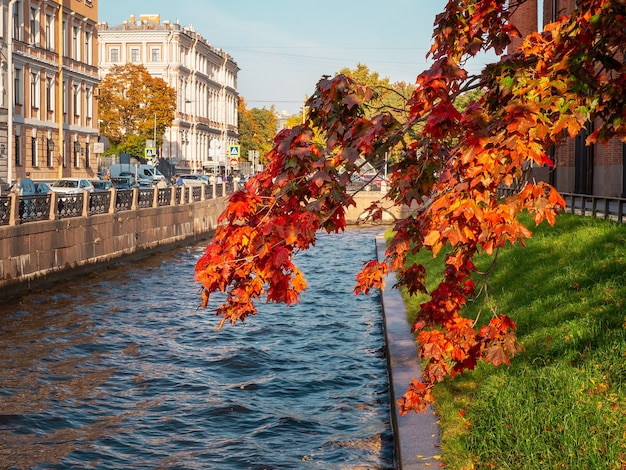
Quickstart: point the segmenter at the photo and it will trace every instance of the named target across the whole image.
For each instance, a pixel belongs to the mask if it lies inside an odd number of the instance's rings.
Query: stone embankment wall
[[[137,209],[119,212],[55,220],[46,220],[11,226],[0,226],[0,298],[18,295],[37,285],[62,279],[71,271],[74,275],[82,270],[92,270],[96,265],[109,262],[124,256],[138,255],[149,250],[168,247],[189,240],[208,238],[216,226],[218,217],[227,204],[227,197],[172,206]]]
[[[218,217],[227,205],[227,197],[223,197],[184,204],[142,208],[54,220],[39,220],[21,224],[0,226],[0,299],[22,294],[31,288],[63,279],[68,276],[91,270],[124,257],[144,254],[150,250],[164,248],[193,240],[208,239],[216,226]],[[348,225],[361,222],[363,211],[382,196],[380,192],[363,192],[354,196],[358,206],[347,209],[346,217]],[[400,209],[383,213],[383,223],[391,223],[395,217],[402,215]]]

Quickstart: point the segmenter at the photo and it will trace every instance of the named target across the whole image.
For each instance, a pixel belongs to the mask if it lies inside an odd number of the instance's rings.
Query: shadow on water
[[[208,310],[198,310],[198,287],[193,280],[193,268],[204,247],[194,246],[97,271],[53,290],[31,294],[0,306],[0,345],[2,372],[0,379],[0,468],[64,469],[69,468],[213,468],[224,469],[317,468],[384,469],[393,467],[393,449],[389,411],[389,395],[380,302],[377,296],[353,297],[354,276],[363,262],[374,256],[374,238],[380,229],[350,231],[338,236],[321,236],[316,248],[297,257],[310,285],[300,304],[292,308],[270,304],[259,305],[260,314],[244,323],[215,332],[219,319]]]

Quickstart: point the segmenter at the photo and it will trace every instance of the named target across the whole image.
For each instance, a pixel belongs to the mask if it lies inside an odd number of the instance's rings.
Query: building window
[[[49,113],[53,112],[54,107],[54,94],[53,81],[52,77],[47,77],[46,80],[46,112]]]
[[[151,49],[151,61],[154,62],[160,62],[160,48],[156,47],[152,48]]]
[[[63,35],[62,39],[63,43],[62,46],[62,50],[63,56],[68,56],[68,48],[69,38],[68,25],[67,21],[64,20],[62,24],[62,29]]]
[[[80,116],[80,89],[79,85],[73,85],[72,103],[73,111],[74,116]]]
[[[79,169],[80,165],[80,142],[76,141],[75,141],[73,145],[73,151],[74,167]]]
[[[84,35],[84,62],[90,65],[91,65],[92,59],[91,49],[92,45],[92,36],[89,32],[85,32]]]
[[[46,142],[46,154],[47,166],[49,167],[53,167],[53,152],[54,144],[52,139],[48,138]]]
[[[15,149],[15,160],[16,166],[22,166],[21,148],[20,141],[20,137],[19,135],[15,135],[15,145],[14,143]]]
[[[14,105],[21,105],[22,103],[23,90],[22,89],[22,80],[21,76],[22,70],[20,69],[15,69],[14,74]]]
[[[91,87],[87,87],[86,89],[85,96],[85,117],[90,120],[93,116],[92,115],[92,107],[93,91]]]
[[[31,7],[30,14],[30,43],[33,45],[39,45],[39,31],[38,10]]]
[[[31,108],[39,108],[39,82],[37,73],[31,73],[30,94]]]
[[[66,117],[68,113],[69,101],[69,94],[67,81],[63,81],[63,113]]]
[[[37,138],[35,137],[31,137],[31,162],[33,167],[37,167],[38,165],[37,143]]]
[[[20,30],[20,26],[21,22],[20,15],[22,4],[21,6],[21,1],[16,1],[13,6],[12,16],[13,18],[13,39],[17,40],[21,40]]]
[[[110,51],[110,62],[113,63],[117,63],[120,61],[119,54],[119,49],[117,48],[111,48]]]
[[[80,60],[80,56],[79,41],[80,31],[78,26],[73,26],[72,31],[72,58],[75,60]]]
[[[47,50],[54,51],[54,17],[50,14],[46,14],[45,35],[45,46]]]
[[[134,63],[138,63],[140,60],[140,53],[139,48],[131,48],[130,51],[130,62]]]

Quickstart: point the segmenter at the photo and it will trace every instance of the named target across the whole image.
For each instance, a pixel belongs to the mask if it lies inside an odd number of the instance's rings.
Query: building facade
[[[29,172],[34,179],[52,180],[65,176],[82,176],[95,177],[97,169],[97,155],[93,146],[98,142],[98,122],[96,96],[99,82],[97,64],[97,22],[98,0],[1,0],[0,37],[2,41],[2,71],[0,101],[0,178],[3,184],[14,182]]]
[[[626,146],[616,137],[607,144],[599,144],[585,145],[586,138],[594,129],[596,123],[590,122],[584,130],[574,139],[568,138],[563,144],[552,150],[552,156],[556,164],[553,169],[542,168],[536,170],[536,176],[551,183],[561,192],[593,195],[605,197],[626,197]],[[562,16],[571,14],[576,6],[576,0],[528,0],[514,13],[513,22],[524,36],[540,28],[538,18],[545,24],[553,22]],[[511,45],[515,48],[522,40],[517,40]]]
[[[137,18],[131,15],[129,20],[118,26],[98,25],[100,72],[101,79],[116,65],[131,63],[143,64],[151,75],[162,79],[177,93],[177,112],[172,126],[166,130],[161,148],[157,150],[161,166],[165,163],[177,172],[206,173],[210,172],[223,173],[229,171],[229,147],[238,144],[237,87],[238,66],[231,56],[220,49],[215,48],[190,26],[186,27],[166,21],[160,22],[160,15],[142,15]]]

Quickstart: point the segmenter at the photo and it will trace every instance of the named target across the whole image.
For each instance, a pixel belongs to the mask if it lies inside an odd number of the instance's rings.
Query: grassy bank
[[[604,221],[565,214],[559,218],[553,229],[546,224],[533,229],[534,235],[525,248],[520,246],[508,247],[500,253],[497,267],[489,282],[489,292],[499,311],[510,316],[518,325],[518,339],[524,350],[514,358],[511,365],[496,368],[482,364],[474,371],[439,385],[436,390],[437,408],[442,423],[442,455],[447,469],[626,469],[626,226]],[[410,317],[422,300],[405,298]],[[471,317],[475,316],[481,302],[478,298],[465,313]],[[477,264],[482,271],[490,261],[482,258]]]

